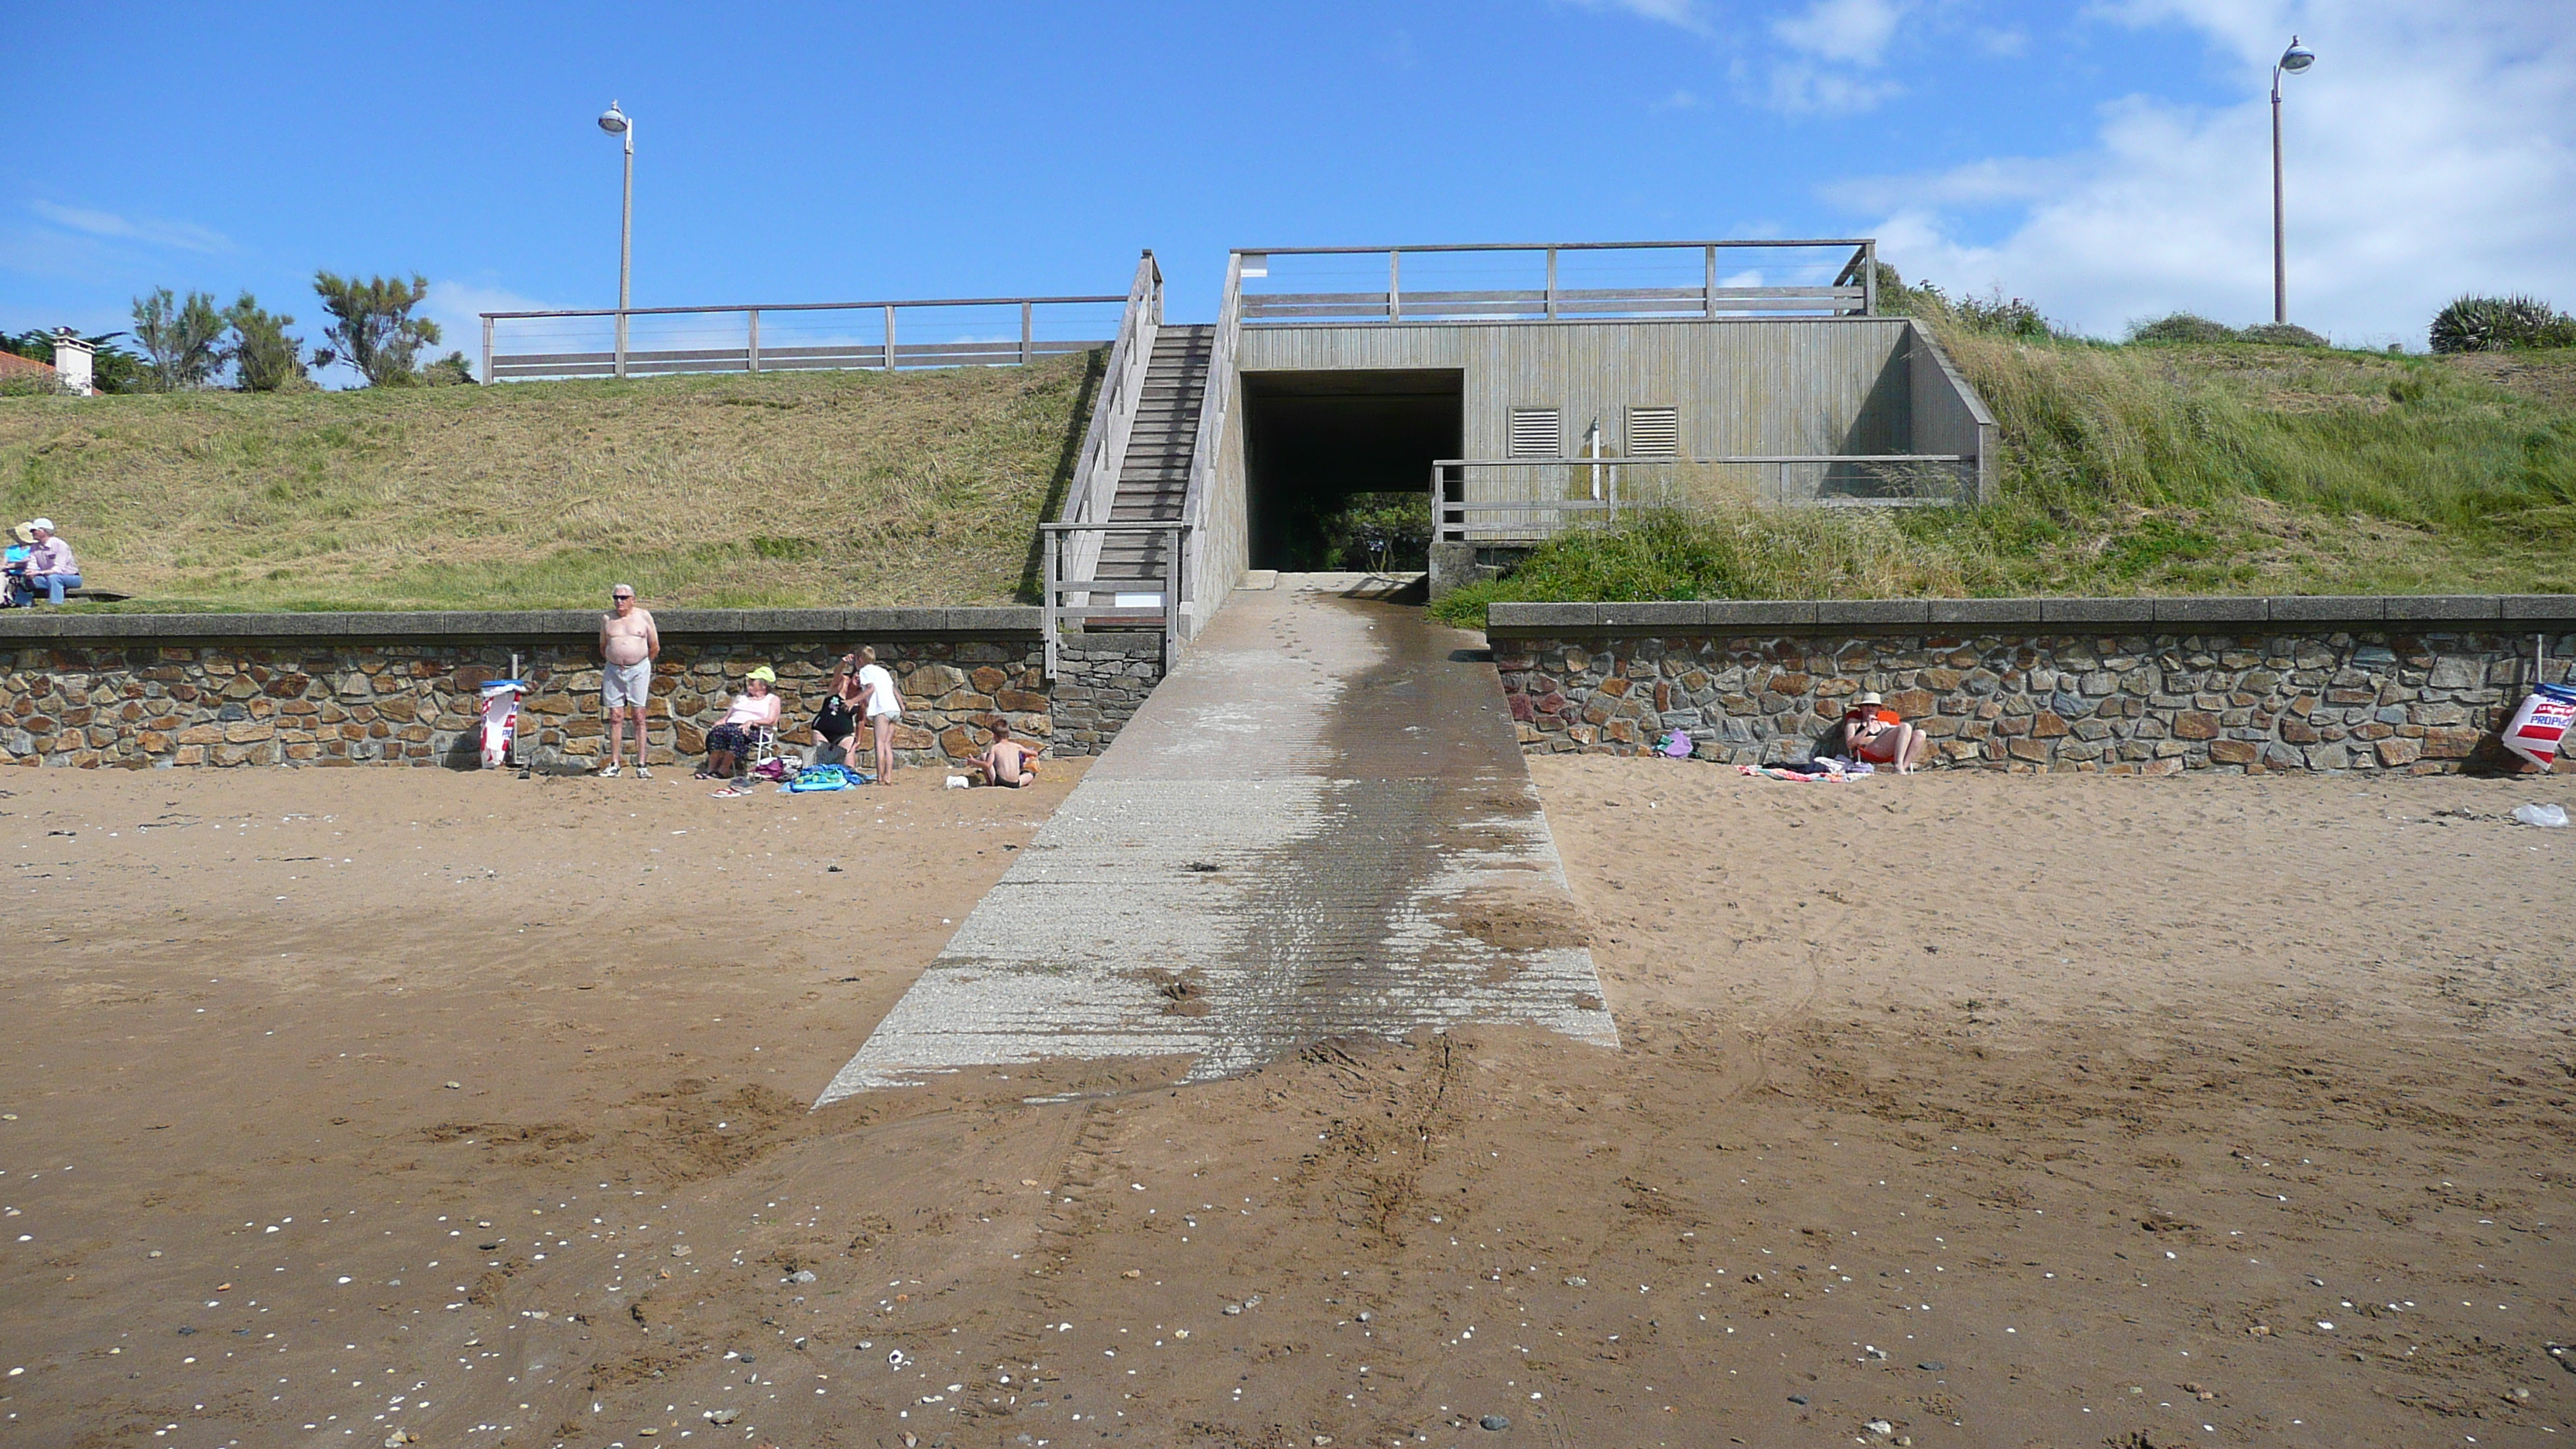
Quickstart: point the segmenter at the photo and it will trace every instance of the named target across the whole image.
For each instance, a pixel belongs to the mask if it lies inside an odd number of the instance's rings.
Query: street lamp
[[[2314,65],[2315,55],[2303,47],[2295,34],[2290,44],[2276,63],[2272,74],[2271,102],[2275,262],[2275,323],[2287,323],[2281,137],[2281,77],[2286,73],[2296,75]]]
[[[598,124],[605,133],[623,138],[624,161],[618,306],[615,346],[615,375],[623,379],[627,374],[628,330],[628,311],[630,301],[633,156],[633,123],[613,99],[611,107],[598,118]]]

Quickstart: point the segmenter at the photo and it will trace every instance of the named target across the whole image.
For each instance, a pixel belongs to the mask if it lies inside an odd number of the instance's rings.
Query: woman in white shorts
[[[862,699],[861,714],[872,732],[878,785],[890,784],[894,767],[893,734],[902,712],[902,701],[890,672],[877,662],[876,652],[870,646],[857,652],[858,678]]]

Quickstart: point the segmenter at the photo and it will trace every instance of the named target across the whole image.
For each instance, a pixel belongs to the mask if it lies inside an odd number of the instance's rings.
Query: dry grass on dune
[[[664,607],[1008,602],[1021,592],[1036,522],[1069,471],[1091,398],[1093,359],[1073,356],[1022,369],[706,377],[280,395],[212,393],[71,400],[0,399],[0,484],[12,519],[46,512],[62,522],[93,583],[135,595],[139,606],[235,609],[584,607],[621,577]]]

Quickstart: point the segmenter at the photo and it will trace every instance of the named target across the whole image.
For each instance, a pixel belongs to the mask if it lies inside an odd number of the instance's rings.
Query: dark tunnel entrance
[[[1463,372],[1454,370],[1249,372],[1242,375],[1252,567],[1294,571],[1419,570],[1427,566],[1429,466],[1437,459],[1463,456]]]

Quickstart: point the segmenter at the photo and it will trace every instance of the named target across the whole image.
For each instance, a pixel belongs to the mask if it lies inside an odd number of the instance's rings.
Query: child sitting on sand
[[[970,777],[979,778],[981,783],[1019,788],[1035,783],[1039,765],[1037,752],[1013,739],[1007,724],[998,722],[992,726],[992,742],[985,751],[966,765]]]

